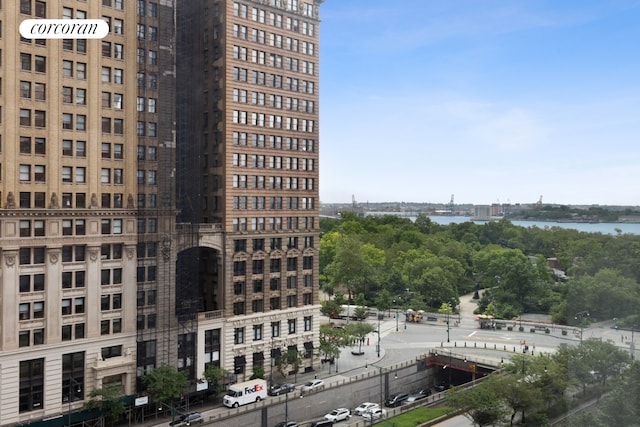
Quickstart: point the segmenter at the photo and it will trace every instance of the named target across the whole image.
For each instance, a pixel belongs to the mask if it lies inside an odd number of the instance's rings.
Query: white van
[[[224,396],[223,401],[224,405],[228,407],[235,407],[259,401],[267,397],[267,382],[263,379],[256,379],[248,381],[231,385],[230,385],[226,395]]]

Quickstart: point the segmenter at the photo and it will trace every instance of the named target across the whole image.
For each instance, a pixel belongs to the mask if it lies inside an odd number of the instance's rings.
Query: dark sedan
[[[295,384],[286,383],[284,384],[275,384],[270,387],[268,391],[268,394],[272,396],[277,396],[279,395],[288,393],[294,390],[295,390]]]
[[[385,401],[385,406],[390,407],[396,407],[402,405],[404,401],[408,399],[409,395],[406,393],[397,393],[388,397]]]

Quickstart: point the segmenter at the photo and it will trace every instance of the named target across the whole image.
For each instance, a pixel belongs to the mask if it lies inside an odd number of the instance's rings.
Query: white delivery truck
[[[255,379],[248,381],[231,385],[230,385],[226,395],[224,396],[223,401],[224,405],[228,407],[235,407],[259,401],[267,397],[267,382],[263,379]]]

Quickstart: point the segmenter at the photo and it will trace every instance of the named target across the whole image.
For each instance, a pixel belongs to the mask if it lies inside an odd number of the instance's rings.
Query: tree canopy
[[[143,377],[143,381],[149,393],[155,401],[169,405],[171,401],[181,397],[186,390],[188,385],[188,380],[186,374],[169,365],[164,365],[154,369]]]
[[[623,319],[636,313],[640,298],[640,265],[637,261],[640,250],[640,236],[627,234],[607,235],[553,227],[523,227],[512,224],[508,219],[480,224],[469,222],[445,225],[436,224],[423,214],[414,221],[391,216],[361,218],[345,212],[340,219],[321,219],[322,231],[320,265],[322,284],[330,295],[341,290],[347,294],[349,303],[353,303],[354,295],[363,294],[369,307],[378,304],[381,311],[390,309],[389,303],[404,308],[437,310],[440,306],[479,286],[483,290],[479,308],[482,313],[490,306],[493,315],[499,318],[515,318],[524,312],[552,314],[556,323],[572,323],[577,312],[590,311],[589,321],[616,318]],[[553,263],[554,268],[563,270],[565,274],[559,275],[548,267]]]

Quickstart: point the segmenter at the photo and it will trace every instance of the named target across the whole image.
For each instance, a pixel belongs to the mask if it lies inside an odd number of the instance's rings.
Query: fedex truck
[[[223,401],[224,405],[228,407],[235,407],[259,401],[267,397],[267,382],[263,379],[256,379],[248,381],[231,385],[230,385],[226,395],[224,396]]]

